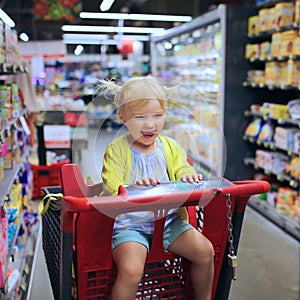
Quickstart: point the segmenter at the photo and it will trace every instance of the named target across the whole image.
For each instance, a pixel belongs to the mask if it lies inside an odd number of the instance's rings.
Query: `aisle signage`
[[[45,60],[54,59],[58,59],[65,58],[67,54],[67,50],[65,45],[62,40],[59,40],[55,41],[40,41],[24,42],[20,42],[20,53],[22,58],[25,59],[29,60],[35,57],[41,57]]]
[[[70,148],[71,146],[71,130],[70,126],[66,125],[45,125],[44,128],[44,139],[45,147],[48,148]]]

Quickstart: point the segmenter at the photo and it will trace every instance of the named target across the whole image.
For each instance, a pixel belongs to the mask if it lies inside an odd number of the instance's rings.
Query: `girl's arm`
[[[113,147],[108,147],[104,155],[103,162],[103,167],[101,176],[106,189],[108,189],[113,195],[117,195],[118,193],[118,189],[120,185],[127,184],[127,182],[125,182],[125,167],[124,163],[121,158],[120,155],[113,151]]]

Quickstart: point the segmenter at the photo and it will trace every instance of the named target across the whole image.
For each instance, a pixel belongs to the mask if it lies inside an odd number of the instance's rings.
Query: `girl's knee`
[[[210,240],[206,239],[206,246],[207,252],[211,254],[213,257],[215,253],[215,251],[213,245]]]
[[[211,242],[209,241],[208,240],[207,250],[207,254],[209,258],[209,260],[213,262],[214,260],[215,255],[215,251],[213,246]]]
[[[134,284],[139,283],[142,277],[144,269],[144,265],[142,265],[134,263],[127,263],[126,265],[122,266],[118,266],[118,272],[117,270],[118,277],[122,278],[125,280]]]
[[[199,249],[199,255],[197,255],[198,260],[199,258],[199,263],[201,264],[205,263],[206,264],[211,264],[214,262],[215,252],[214,248],[211,242],[207,239],[206,239],[205,243],[203,243]]]

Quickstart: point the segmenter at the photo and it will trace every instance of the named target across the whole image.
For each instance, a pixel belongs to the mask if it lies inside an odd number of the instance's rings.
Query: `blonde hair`
[[[126,104],[133,101],[134,101],[137,105],[139,101],[144,100],[144,101],[157,99],[166,103],[167,99],[167,89],[160,80],[154,77],[150,76],[144,77],[135,77],[131,78],[121,86],[116,85],[114,82],[105,80],[100,80],[100,84],[98,86],[96,92],[101,90],[105,98],[111,98],[114,94],[114,103],[117,109]],[[166,106],[166,104],[163,105]]]

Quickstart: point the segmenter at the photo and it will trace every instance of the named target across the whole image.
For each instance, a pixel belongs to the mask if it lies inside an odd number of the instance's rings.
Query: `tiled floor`
[[[241,236],[239,244],[238,257],[237,280],[232,282],[229,300],[299,300],[300,296],[299,285],[300,285],[299,268],[299,242],[288,235],[272,223],[251,208],[247,207],[243,224]],[[80,164],[84,176],[89,175],[93,177],[96,181],[100,180],[101,160],[105,146],[112,138],[114,133],[103,131],[99,133],[94,129],[89,131],[89,149],[82,152],[82,160]],[[40,243],[37,250],[37,256],[31,292],[28,298],[30,300],[53,300],[52,292],[46,266],[41,243]]]

